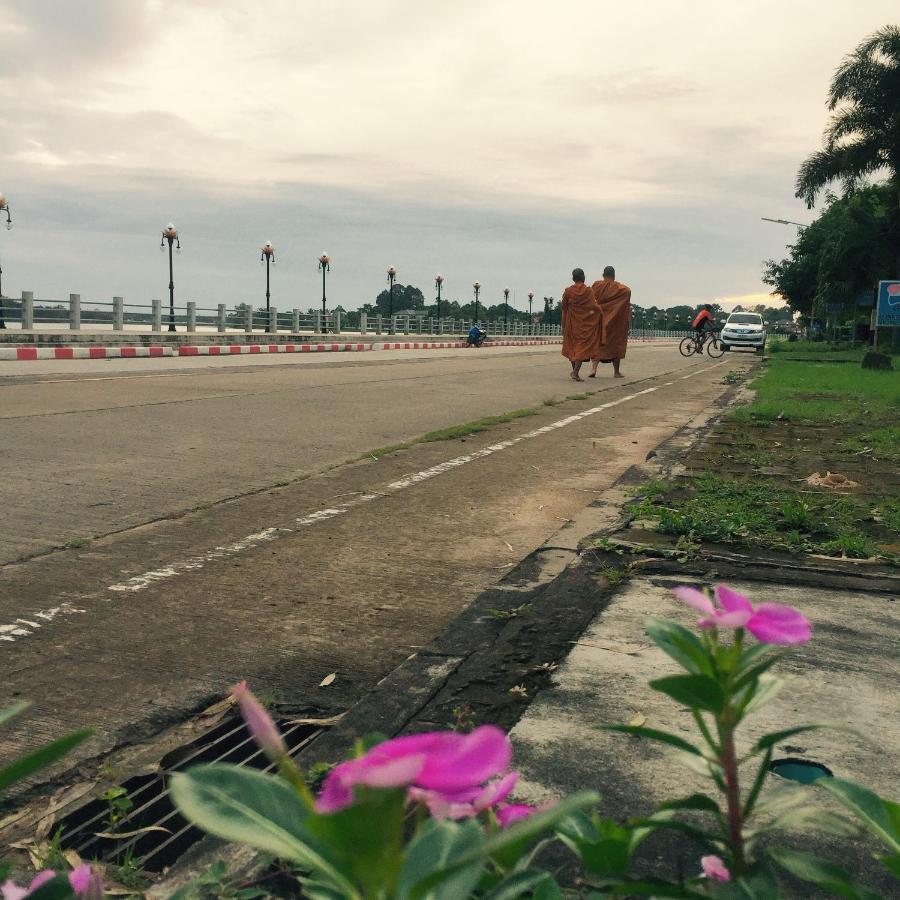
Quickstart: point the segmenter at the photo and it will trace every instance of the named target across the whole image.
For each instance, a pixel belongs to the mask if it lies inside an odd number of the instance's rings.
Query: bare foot
[[[573,372],[571,375],[572,380],[578,382],[583,382],[583,379],[577,374]]]
[[[595,378],[596,376],[596,372],[592,372],[587,376],[590,378]]]
[[[613,377],[618,378],[623,378],[625,377],[622,373],[618,372],[616,373],[615,373]]]

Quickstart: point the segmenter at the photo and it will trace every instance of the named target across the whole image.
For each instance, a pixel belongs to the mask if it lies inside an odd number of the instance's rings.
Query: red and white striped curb
[[[468,345],[463,341],[447,342],[424,342],[330,343],[210,345],[91,347],[0,347],[0,360],[93,359],[188,356],[221,356],[251,354],[325,352],[360,352],[376,350],[414,350],[464,348]],[[490,341],[484,344],[484,348],[502,346],[538,346],[562,343],[560,339],[522,341]]]

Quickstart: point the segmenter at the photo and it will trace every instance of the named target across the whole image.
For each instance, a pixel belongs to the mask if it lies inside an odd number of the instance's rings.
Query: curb
[[[0,360],[22,361],[56,359],[99,359],[189,356],[221,356],[247,354],[327,352],[360,352],[380,350],[465,349],[468,345],[462,341],[447,342],[425,342],[331,343],[212,345],[190,345],[174,347],[157,345],[152,346],[66,347],[42,348],[36,347],[0,348]],[[534,340],[530,341],[491,341],[484,344],[483,348],[503,346],[539,346],[560,344],[562,340]]]

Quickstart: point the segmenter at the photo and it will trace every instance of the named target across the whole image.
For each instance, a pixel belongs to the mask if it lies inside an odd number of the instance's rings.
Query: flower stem
[[[726,726],[721,729],[722,744],[721,761],[725,777],[729,839],[732,850],[734,873],[740,875],[746,866],[742,828],[743,824],[738,775],[738,769],[734,739],[734,728]]]

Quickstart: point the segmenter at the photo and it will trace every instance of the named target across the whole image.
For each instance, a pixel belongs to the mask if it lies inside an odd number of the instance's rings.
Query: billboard
[[[900,280],[880,281],[878,287],[878,296],[876,326],[881,327],[895,327],[900,326]]]

